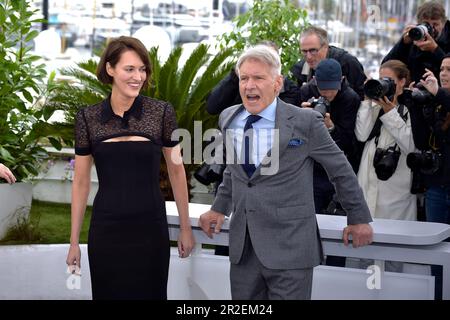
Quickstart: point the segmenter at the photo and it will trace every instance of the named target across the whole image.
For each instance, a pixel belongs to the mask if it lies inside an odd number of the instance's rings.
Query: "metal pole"
[[[361,10],[361,0],[357,0],[356,17],[355,36],[355,42],[354,47],[358,49],[359,47],[360,28]]]
[[[41,31],[47,30],[48,28],[49,10],[48,4],[48,0],[43,0],[42,4],[42,8],[43,16],[44,21],[42,22]]]

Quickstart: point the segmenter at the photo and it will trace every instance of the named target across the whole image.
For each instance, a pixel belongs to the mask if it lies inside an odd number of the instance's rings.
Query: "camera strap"
[[[380,118],[385,113],[383,109],[381,108],[379,112],[376,120],[371,132],[370,133],[366,141],[366,142],[372,140],[370,139],[376,138],[375,143],[377,146],[378,144],[378,139],[380,135],[381,131],[382,122]],[[399,104],[397,111],[402,119],[406,122],[408,117],[408,113],[404,112],[405,107],[403,104]]]
[[[371,140],[375,137],[379,137],[381,130],[382,123],[380,117],[384,114],[384,110],[382,109],[380,109],[377,118],[373,127],[366,141],[367,142]],[[378,139],[377,138],[376,141],[376,145],[378,141]]]

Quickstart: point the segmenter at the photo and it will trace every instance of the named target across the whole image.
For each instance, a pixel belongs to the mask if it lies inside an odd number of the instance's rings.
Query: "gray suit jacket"
[[[339,149],[330,136],[319,113],[315,111],[294,106],[277,99],[275,129],[279,129],[279,168],[277,173],[272,175],[261,175],[261,164],[249,179],[240,164],[228,164],[222,181],[211,209],[229,216],[232,212],[229,234],[230,263],[239,263],[243,251],[247,227],[255,253],[264,266],[271,269],[293,269],[310,268],[319,264],[322,258],[321,244],[314,210],[313,187],[313,160],[319,162],[327,172],[331,181],[335,186],[339,200],[347,213],[348,224],[368,223],[372,221],[370,213],[355,175],[343,152]],[[242,104],[225,109],[220,115],[219,126],[223,134],[235,116],[243,110]]]

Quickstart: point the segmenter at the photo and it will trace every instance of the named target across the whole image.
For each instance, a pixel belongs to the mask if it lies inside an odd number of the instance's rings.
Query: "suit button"
[[[249,188],[253,187],[253,184],[250,182],[249,181],[247,185]]]

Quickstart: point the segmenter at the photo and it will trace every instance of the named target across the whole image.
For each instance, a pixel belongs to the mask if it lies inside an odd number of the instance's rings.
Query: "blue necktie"
[[[250,163],[250,157],[251,159],[250,150],[250,136],[245,134],[248,130],[253,128],[252,124],[256,122],[261,119],[261,116],[257,115],[249,115],[246,122],[244,129],[243,139],[244,153],[244,164],[242,164],[242,166],[248,177],[250,178],[253,174],[256,169],[255,165]]]

